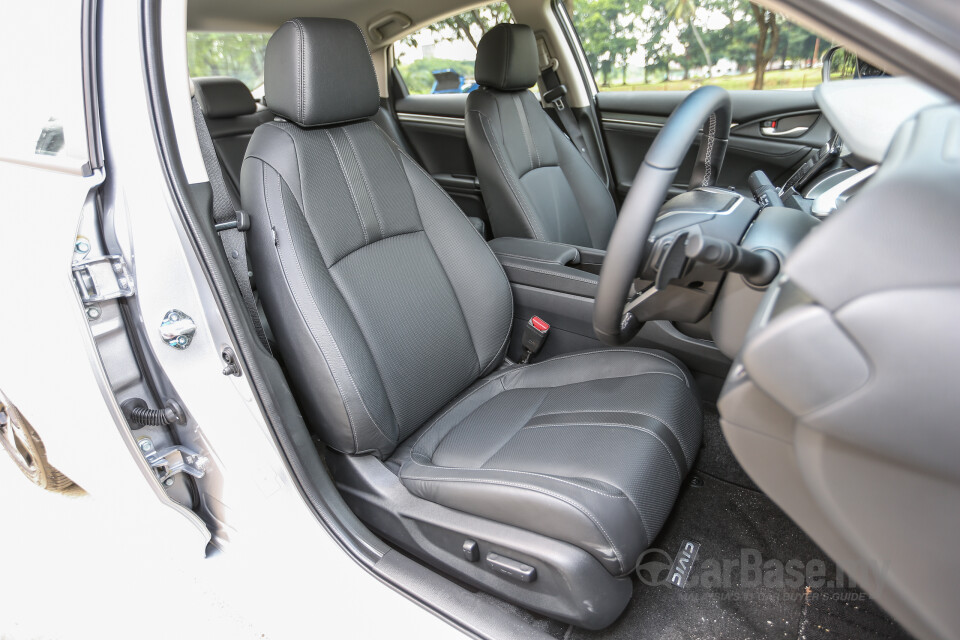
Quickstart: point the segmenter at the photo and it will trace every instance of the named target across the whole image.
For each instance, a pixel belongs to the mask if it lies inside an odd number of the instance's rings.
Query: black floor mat
[[[703,444],[688,485],[683,489],[674,510],[651,549],[641,557],[633,598],[622,616],[611,626],[597,633],[571,628],[566,637],[599,640],[642,639],[736,639],[783,638],[810,640],[857,638],[908,639],[908,634],[851,581],[799,527],[756,487],[735,459],[722,434],[716,409],[706,406]],[[668,584],[670,567],[687,540],[700,545],[689,575],[689,581],[683,589]]]
[[[720,418],[715,407],[710,406],[704,408],[703,443],[695,467],[698,472],[753,490],[759,490],[740,465],[727,445],[720,427]]]
[[[838,580],[836,566],[785,514],[764,495],[708,476],[699,476],[704,483],[687,487],[658,539],[651,550],[642,557],[640,564],[651,561],[664,563],[661,571],[642,571],[645,580],[635,578],[635,592],[627,611],[610,627],[597,633],[574,629],[567,637],[612,640],[626,639],[793,638],[813,640],[823,638],[910,638],[906,633],[860,590],[849,586],[850,578],[841,576],[842,587],[834,586]],[[701,545],[684,589],[667,584],[651,584],[651,575],[666,582],[674,556],[687,540]]]

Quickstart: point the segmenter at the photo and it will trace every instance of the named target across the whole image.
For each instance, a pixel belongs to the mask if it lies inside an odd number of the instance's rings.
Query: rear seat
[[[240,171],[245,151],[253,132],[257,126],[274,118],[274,114],[256,102],[246,85],[239,80],[231,77],[201,77],[193,79],[195,95],[205,119],[223,172],[227,188],[231,190],[236,202],[240,201],[239,192]]]
[[[257,126],[274,118],[273,112],[256,102],[247,86],[236,78],[223,76],[193,78],[194,92],[210,133],[223,173],[226,186],[232,193],[236,202],[240,201],[239,192],[240,172],[245,151],[253,132]],[[382,102],[379,112],[371,119],[408,155],[418,161],[417,157],[401,134],[396,120]],[[471,216],[470,220],[483,236],[485,231],[483,220]]]

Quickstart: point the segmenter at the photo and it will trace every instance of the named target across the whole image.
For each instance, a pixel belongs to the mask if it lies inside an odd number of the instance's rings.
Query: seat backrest
[[[370,56],[359,27],[346,20],[307,18],[288,21],[271,37],[265,55],[266,100],[280,119],[258,126],[248,147],[241,174],[241,203],[251,220],[248,244],[263,306],[308,423],[329,446],[346,453],[373,453],[383,457],[445,404],[502,360],[512,320],[512,298],[509,284],[498,261],[468,220],[437,184],[369,119],[379,109],[379,90]]]
[[[194,92],[210,133],[227,186],[233,193],[235,201],[239,200],[240,172],[245,151],[254,130],[261,124],[273,119],[273,113],[257,104],[247,86],[240,79],[224,76],[193,78]]]
[[[478,45],[475,73],[480,89],[468,95],[466,109],[466,136],[473,157],[494,235],[530,238],[605,249],[616,218],[616,206],[601,178],[543,110],[529,88],[536,84],[539,73],[537,47],[533,32],[528,25],[500,24],[485,34]]]

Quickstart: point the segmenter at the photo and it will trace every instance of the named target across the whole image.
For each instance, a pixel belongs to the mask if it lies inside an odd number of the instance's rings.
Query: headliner
[[[412,20],[411,26],[388,40],[394,40],[415,30],[425,24],[435,21],[438,16],[450,15],[489,3],[475,0],[392,0],[388,3],[376,0],[190,0],[187,7],[187,29],[193,31],[273,32],[286,20],[293,17],[327,17],[348,19],[364,27],[365,32],[369,37],[368,25],[381,16],[393,12],[401,12]]]

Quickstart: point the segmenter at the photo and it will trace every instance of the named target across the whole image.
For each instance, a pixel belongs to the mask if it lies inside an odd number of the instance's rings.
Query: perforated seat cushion
[[[486,377],[465,392],[399,448],[391,462],[410,492],[433,502],[564,540],[589,551],[616,575],[630,572],[640,553],[647,548],[668,515],[701,441],[702,414],[691,376],[679,362],[660,352],[623,349],[566,355],[533,365],[516,367]]]

